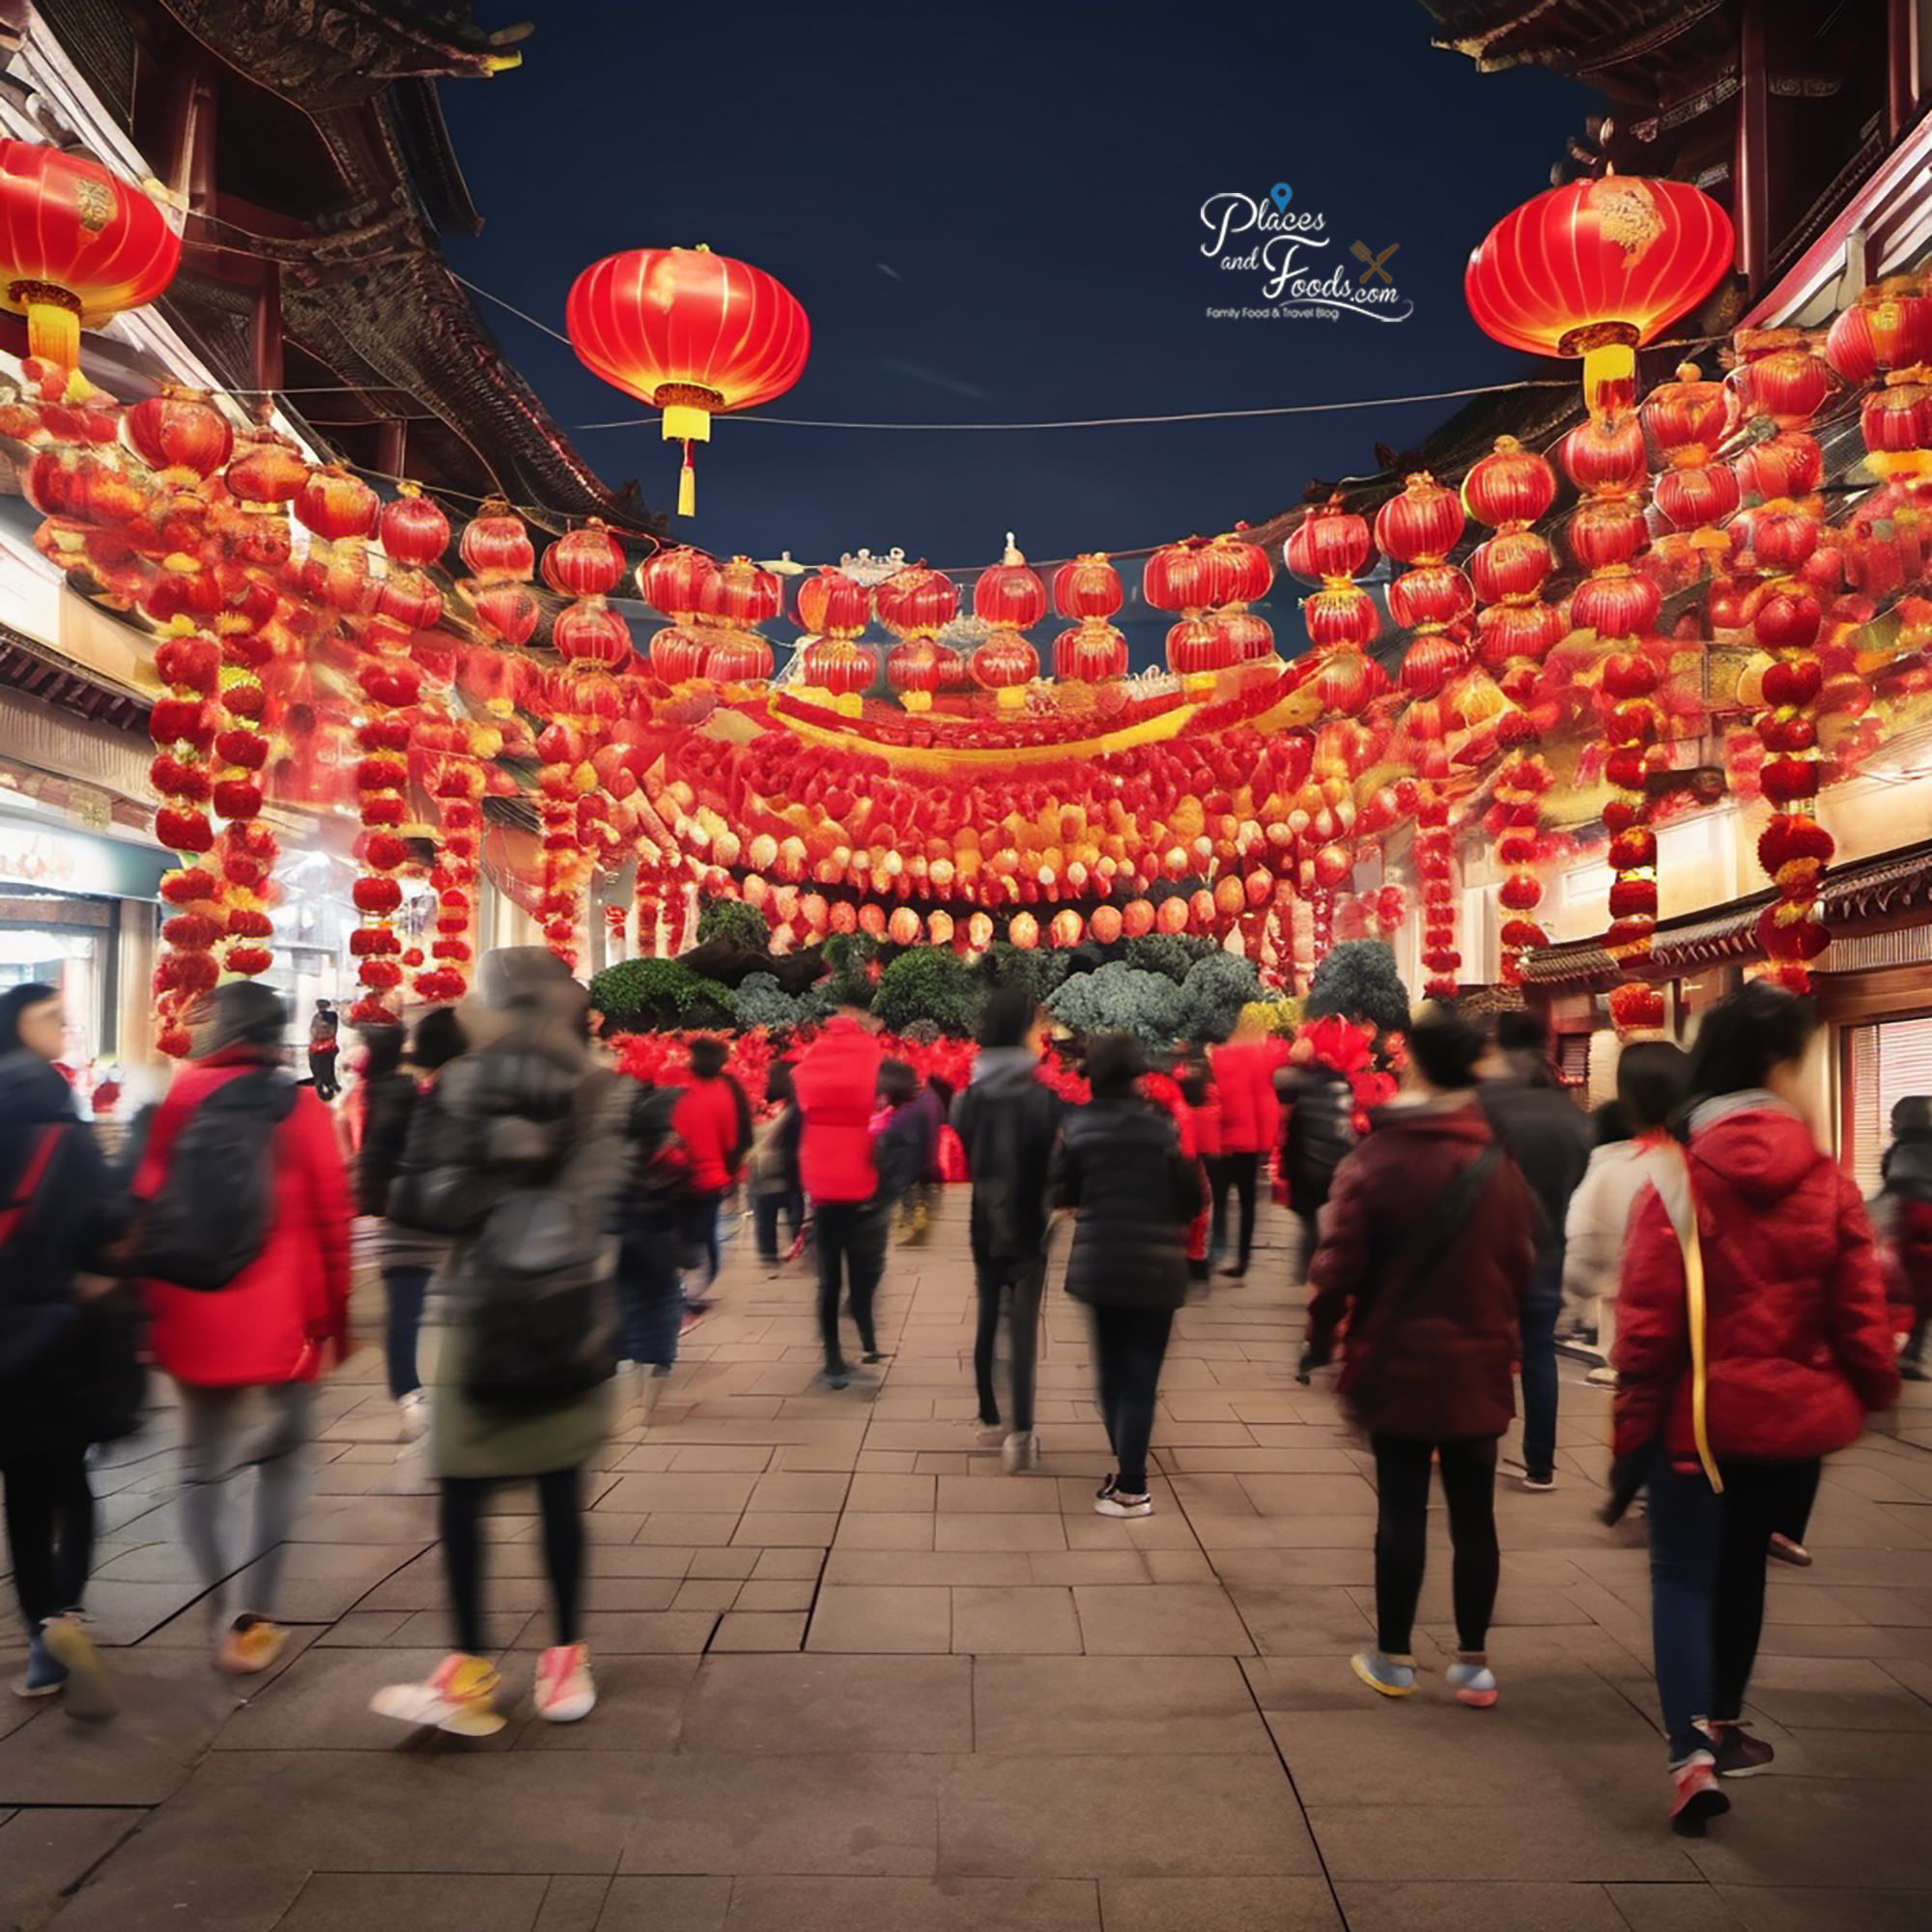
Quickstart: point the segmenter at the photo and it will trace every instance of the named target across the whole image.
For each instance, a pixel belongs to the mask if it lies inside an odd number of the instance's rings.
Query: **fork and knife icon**
[[[1351,253],[1366,265],[1359,279],[1365,285],[1373,274],[1379,274],[1384,283],[1393,287],[1393,279],[1386,270],[1384,265],[1401,244],[1391,244],[1378,254],[1373,253],[1364,242],[1357,241],[1352,244]]]

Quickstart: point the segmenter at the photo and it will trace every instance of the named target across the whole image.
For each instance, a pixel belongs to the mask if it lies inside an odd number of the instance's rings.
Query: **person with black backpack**
[[[0,1472],[14,1589],[30,1641],[26,1669],[12,1688],[23,1698],[60,1694],[71,1717],[105,1718],[117,1707],[111,1687],[78,1616],[91,1564],[95,1512],[86,1459],[89,1442],[130,1431],[138,1414],[138,1372],[128,1331],[118,1337],[122,1379],[134,1378],[134,1399],[122,1425],[94,1419],[102,1346],[116,1340],[99,1333],[96,1304],[76,1298],[75,1273],[95,1258],[121,1217],[119,1191],[87,1126],[76,1116],[71,1088],[54,1064],[62,1042],[61,996],[53,986],[29,982],[0,995]]]
[[[222,1634],[216,1660],[223,1670],[245,1676],[270,1668],[289,1635],[273,1617],[285,1552],[303,1490],[314,1384],[327,1363],[347,1354],[351,1206],[344,1165],[327,1107],[284,1070],[289,1008],[277,994],[252,980],[221,984],[200,1003],[191,1019],[193,1050],[151,1118],[133,1177],[133,1225],[126,1266],[145,1282],[155,1359],[180,1385],[185,1432],[184,1533],[219,1621],[228,1580],[239,1568],[225,1530],[229,1478],[245,1465],[257,1470],[254,1536],[246,1603]]]
[[[469,1050],[439,1078],[435,1107],[417,1113],[387,1208],[396,1223],[455,1237],[441,1276],[451,1321],[434,1380],[428,1453],[440,1485],[440,1522],[456,1647],[425,1682],[388,1686],[371,1700],[375,1714],[472,1737],[500,1731],[499,1672],[484,1652],[482,1520],[492,1491],[505,1480],[535,1479],[555,1635],[537,1662],[536,1715],[554,1723],[582,1719],[597,1700],[580,1616],[584,1548],[583,1470],[608,1438],[617,1326],[613,1221],[633,1152],[626,1133],[637,1088],[592,1060],[587,993],[554,955],[537,947],[495,950],[479,962],[475,994],[459,1009]]]
[[[1529,1187],[1476,1103],[1477,1067],[1487,1048],[1483,1030],[1444,1006],[1427,1006],[1408,1035],[1409,1092],[1373,1117],[1371,1134],[1339,1164],[1309,1276],[1314,1289],[1300,1377],[1329,1362],[1346,1317],[1346,1356],[1336,1388],[1352,1419],[1367,1433],[1375,1461],[1378,1510],[1375,1543],[1377,1643],[1350,1660],[1357,1677],[1382,1696],[1409,1696],[1417,1680],[1410,1636],[1423,1579],[1432,1467],[1439,1463],[1453,1547],[1452,1599],[1460,1651],[1445,1676],[1459,1702],[1481,1709],[1496,1704],[1498,1692],[1485,1647],[1501,1567],[1492,1510],[1498,1443],[1513,1418],[1519,1307],[1532,1278],[1534,1211]]]

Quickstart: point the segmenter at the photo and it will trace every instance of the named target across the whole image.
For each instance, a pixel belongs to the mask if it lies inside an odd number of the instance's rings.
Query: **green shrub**
[[[1047,1003],[1056,1020],[1081,1036],[1111,1030],[1132,1031],[1151,1045],[1166,1046],[1181,1033],[1182,990],[1168,975],[1134,968],[1122,960],[1105,964],[1093,973],[1070,977]]]
[[[1336,1013],[1386,1032],[1406,1032],[1410,1021],[1410,996],[1399,973],[1393,949],[1385,942],[1375,940],[1343,941],[1331,947],[1313,972],[1305,1007],[1306,1017],[1311,1019]]]
[[[1183,1037],[1199,1040],[1222,1040],[1234,1032],[1245,1005],[1259,998],[1261,990],[1258,973],[1250,959],[1219,950],[1194,962],[1181,987],[1180,1031]]]
[[[874,992],[871,1012],[887,1029],[901,1033],[921,1021],[930,1021],[941,1033],[957,1037],[969,1037],[976,1028],[984,989],[965,961],[947,947],[923,946],[906,949],[885,966]]]
[[[1208,955],[1220,950],[1216,942],[1206,937],[1153,933],[1130,939],[1125,944],[1123,958],[1125,964],[1138,970],[1162,974],[1178,984],[1183,983],[1194,965]]]
[[[987,985],[1022,982],[1031,986],[1037,1001],[1045,1005],[1066,979],[1072,962],[1070,952],[1053,948],[1023,949],[1005,939],[996,939],[986,948],[979,970]]]
[[[765,913],[739,898],[715,897],[703,900],[696,932],[698,945],[716,939],[730,940],[757,952],[769,952],[771,929]]]
[[[764,1028],[776,1034],[794,1033],[824,1019],[830,1013],[830,1007],[814,988],[799,996],[789,995],[770,974],[752,974],[742,982],[732,1000],[734,1022],[742,1031]]]
[[[869,992],[872,982],[868,968],[878,955],[879,946],[876,939],[865,932],[833,935],[825,944],[824,952],[831,975],[816,988],[829,1008],[853,1002],[858,994]]]
[[[673,959],[642,958],[619,962],[594,976],[589,987],[591,1005],[604,1015],[611,1030],[645,1031],[728,1027],[734,1024],[733,993],[718,981],[699,976]]]

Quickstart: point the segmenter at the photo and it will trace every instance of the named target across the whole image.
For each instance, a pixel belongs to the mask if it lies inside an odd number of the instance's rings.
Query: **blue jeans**
[[[804,1208],[802,1190],[794,1187],[781,1192],[752,1195],[756,1250],[759,1260],[769,1266],[776,1266],[784,1256],[779,1242],[779,1227],[781,1212],[791,1240],[795,1242],[803,1222]]]
[[[722,1191],[695,1193],[686,1197],[682,1229],[683,1264],[693,1268],[700,1256],[707,1267],[706,1287],[716,1282],[721,1264],[719,1230],[719,1212],[724,1196]]]
[[[386,1308],[384,1336],[385,1367],[390,1398],[399,1401],[422,1387],[417,1362],[417,1342],[433,1269],[422,1265],[401,1264],[383,1267],[382,1273]]]
[[[616,1286],[619,1305],[620,1353],[625,1360],[668,1368],[675,1362],[684,1309],[679,1274],[681,1229],[678,1220],[626,1219],[621,1228]]]
[[[1535,1477],[1553,1474],[1556,1435],[1558,1382],[1554,1332],[1561,1306],[1561,1284],[1564,1257],[1560,1244],[1551,1255],[1539,1254],[1529,1288],[1520,1304],[1520,1362],[1522,1398],[1522,1455],[1527,1473]]]
[[[1763,1620],[1768,1542],[1773,1532],[1801,1536],[1823,1467],[1819,1460],[1783,1463],[1719,1463],[1725,1492],[1716,1494],[1701,1469],[1688,1473],[1672,1468],[1667,1451],[1660,1447],[1649,1484],[1649,1526],[1655,1670],[1671,1762],[1709,1744],[1692,1719],[1739,1719],[1758,1647]]]

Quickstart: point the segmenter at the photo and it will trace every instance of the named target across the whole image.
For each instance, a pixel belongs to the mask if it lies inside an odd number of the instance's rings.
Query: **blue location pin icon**
[[[1271,189],[1271,197],[1279,212],[1285,213],[1292,200],[1292,188],[1287,183],[1277,183]]]

